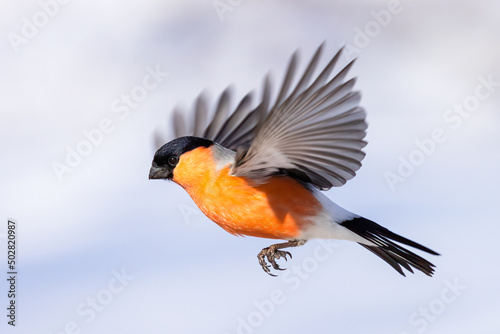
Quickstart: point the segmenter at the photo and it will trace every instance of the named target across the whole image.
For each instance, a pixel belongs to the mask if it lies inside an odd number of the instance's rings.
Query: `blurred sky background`
[[[479,101],[473,97],[483,80],[500,83],[500,1],[405,1],[395,7],[392,1],[219,1],[222,19],[212,1],[98,0],[60,2],[3,0],[0,6],[1,95],[0,236],[2,278],[6,276],[6,219],[15,218],[18,224],[18,315],[16,328],[6,325],[7,283],[0,283],[1,333],[385,333],[500,333],[500,253],[498,244],[499,158],[500,84],[491,85],[488,96]],[[203,216],[182,189],[174,183],[147,180],[153,154],[152,133],[157,128],[170,138],[169,116],[174,105],[188,108],[203,89],[213,100],[231,83],[237,100],[253,89],[259,95],[263,76],[271,70],[275,84],[280,81],[291,53],[300,48],[302,67],[323,40],[326,44],[322,65],[343,45],[362,46],[340,60],[342,65],[359,55],[353,70],[369,122],[367,155],[356,178],[326,194],[340,205],[442,253],[441,257],[424,256],[438,266],[433,279],[419,273],[402,277],[380,259],[353,243],[336,241],[324,244],[314,241],[292,251],[294,258],[282,266],[290,268],[275,279],[262,272],[255,255],[274,240],[233,237]],[[111,128],[74,169],[58,178],[53,168],[54,161],[64,164],[68,151],[87,139],[82,132],[98,128],[104,118]],[[391,188],[386,179],[387,172],[397,173],[401,158],[420,157],[416,140],[425,141],[438,128],[446,138],[400,183]],[[149,68],[168,73],[129,114],[112,112],[123,95],[142,85]],[[470,103],[470,115],[458,117],[447,110],[465,102]],[[367,31],[373,36],[361,37],[360,31]]]

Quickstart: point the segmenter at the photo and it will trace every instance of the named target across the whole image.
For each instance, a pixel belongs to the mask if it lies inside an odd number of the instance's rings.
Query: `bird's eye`
[[[168,159],[168,164],[172,166],[176,166],[176,163],[177,165],[179,159],[178,158],[177,156],[170,156]]]

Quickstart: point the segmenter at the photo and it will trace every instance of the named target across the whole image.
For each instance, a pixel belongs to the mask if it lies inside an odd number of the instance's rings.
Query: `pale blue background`
[[[17,219],[19,226],[18,325],[14,330],[5,324],[6,283],[0,284],[2,333],[60,333],[73,321],[83,333],[238,333],[238,319],[252,320],[256,327],[239,333],[499,333],[500,310],[498,224],[499,112],[500,92],[495,91],[455,130],[442,118],[447,109],[474,93],[479,78],[491,75],[500,82],[500,3],[496,1],[401,1],[401,10],[360,53],[352,73],[357,76],[369,122],[367,154],[357,178],[327,194],[339,204],[444,254],[440,257],[425,256],[438,266],[433,279],[419,273],[403,278],[377,257],[355,244],[335,241],[336,249],[303,280],[291,272],[273,279],[261,271],[255,255],[273,240],[233,237],[203,216],[193,205],[187,194],[174,183],[147,180],[153,152],[152,133],[157,127],[166,133],[170,113],[175,104],[187,107],[204,88],[213,98],[232,82],[238,98],[259,86],[269,69],[279,81],[289,57],[295,49],[302,49],[302,66],[321,42],[327,40],[326,54],[333,55],[341,44],[352,44],[358,28],[363,29],[373,18],[370,12],[388,8],[386,1],[242,1],[220,21],[211,1],[69,1],[16,53],[8,41],[9,33],[20,33],[24,17],[30,18],[40,10],[39,2],[7,0],[0,5],[1,104],[0,233],[5,233],[7,217]],[[54,161],[64,162],[67,146],[74,148],[83,138],[82,131],[96,128],[103,118],[110,118],[115,127],[73,172],[59,181],[51,166]],[[427,139],[435,128],[443,128],[448,138],[393,192],[388,185],[383,173],[397,170],[400,155],[407,157],[416,149],[415,140]],[[170,75],[125,120],[110,110],[112,102],[142,82],[147,66],[158,66]],[[89,298],[103,297],[116,269],[134,277],[89,323],[76,309]],[[311,264],[318,241],[293,250],[294,258],[283,266]],[[278,302],[270,314],[259,317],[255,304],[278,294]],[[456,282],[465,288],[453,296],[445,282]],[[0,260],[3,274],[6,270],[5,240],[2,240]],[[435,313],[426,321],[418,312],[433,306]]]

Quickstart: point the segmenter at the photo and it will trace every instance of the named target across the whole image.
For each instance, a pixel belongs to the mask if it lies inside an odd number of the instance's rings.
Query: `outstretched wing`
[[[193,115],[192,113],[193,120],[186,122],[184,115],[179,109],[175,109],[173,113],[173,129],[176,137],[191,136],[206,138],[234,151],[236,151],[238,147],[247,146],[253,138],[256,126],[261,123],[267,114],[269,97],[265,95],[270,91],[267,78],[265,79],[263,101],[255,108],[251,109],[252,99],[252,93],[248,93],[240,102],[232,113],[230,113],[230,105],[231,89],[227,88],[220,96],[213,116],[209,123],[209,111],[206,98],[203,94],[199,95],[195,103]],[[192,123],[189,129],[187,123]]]
[[[187,121],[178,109],[174,110],[173,122],[175,137],[194,136],[212,140],[227,148],[237,152],[231,174],[254,179],[257,183],[265,182],[266,178],[276,173],[284,173],[310,183],[322,190],[345,184],[361,166],[361,161],[365,155],[361,150],[367,143],[363,140],[367,126],[363,109],[359,107],[360,93],[353,90],[355,79],[343,82],[353,62],[351,62],[330,79],[333,69],[341,54],[341,49],[311,83],[311,79],[316,69],[323,48],[322,44],[317,50],[303,74],[291,92],[289,93],[297,66],[297,52],[292,56],[286,72],[284,80],[274,105],[270,108],[271,89],[268,77],[265,78],[261,103],[255,109],[251,108],[252,93],[247,94],[230,114],[230,88],[226,89],[219,98],[213,117],[209,121],[209,111],[206,99],[203,94],[197,98],[191,120]]]
[[[359,105],[360,93],[352,90],[356,79],[343,81],[353,62],[350,63],[328,80],[333,69],[341,54],[341,49],[310,84],[322,51],[322,44],[317,50],[299,81],[290,93],[289,92],[297,65],[297,53],[292,56],[281,88],[276,101],[266,118],[256,128],[255,136],[250,145],[238,147],[236,158],[232,171],[233,175],[249,177],[258,181],[277,173],[288,173],[323,190],[342,185],[355,176],[355,172],[361,167],[361,162],[366,154],[360,150],[367,144],[363,139],[366,134],[365,112]]]

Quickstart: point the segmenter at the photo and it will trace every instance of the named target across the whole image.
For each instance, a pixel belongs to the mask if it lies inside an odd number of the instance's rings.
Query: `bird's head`
[[[196,149],[202,147],[209,147],[213,145],[213,141],[197,137],[185,136],[187,137],[180,137],[169,142],[158,149],[154,156],[149,174],[149,179],[163,179],[172,180],[177,167],[183,155]]]

